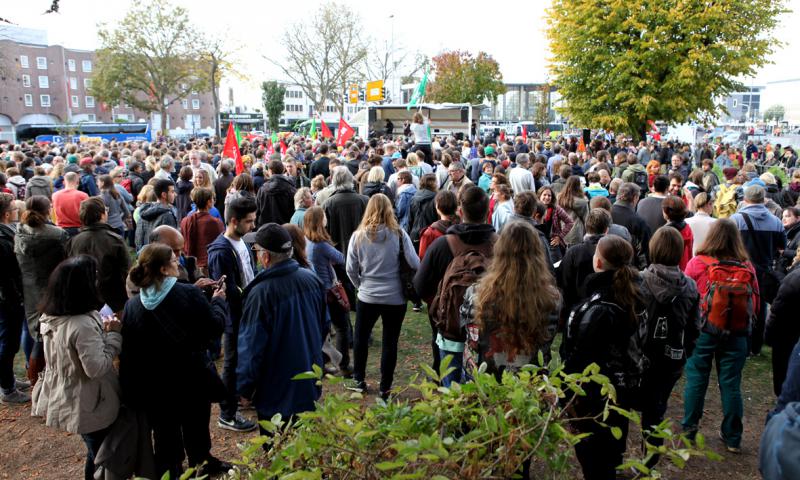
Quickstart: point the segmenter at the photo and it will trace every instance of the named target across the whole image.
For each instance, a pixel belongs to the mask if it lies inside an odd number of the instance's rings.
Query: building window
[[[68,70],[71,72],[75,72],[76,70],[76,63],[74,59],[68,59]]]
[[[33,106],[32,94],[25,94],[24,97],[24,102],[25,106],[29,107]]]
[[[88,90],[92,87],[92,79],[86,78],[83,83],[84,83],[84,87],[87,91]]]
[[[75,77],[70,77],[69,79],[70,89],[73,90],[77,90],[77,78]]]
[[[738,104],[738,101],[735,99],[733,99],[732,104],[732,108],[737,108]]]
[[[192,99],[192,109],[195,110],[199,110],[200,106],[200,100],[198,99]]]
[[[50,95],[45,94],[41,94],[43,95],[40,95],[40,103],[41,107],[49,107],[51,106]]]
[[[71,98],[71,106],[74,108],[79,108],[79,97],[76,95],[72,95]]]
[[[191,95],[198,95],[198,92],[194,90],[192,92],[191,90]]]
[[[301,112],[304,110],[303,105],[296,105],[289,104],[285,105],[285,111],[290,112]]]
[[[31,87],[31,82],[30,75],[24,74],[22,76],[22,83],[23,87]]]
[[[29,68],[29,60],[27,55],[22,55],[19,57],[20,65],[23,68]]]
[[[83,60],[82,63],[82,71],[85,72],[92,72],[92,62],[89,60]]]
[[[328,105],[328,106],[325,107],[325,111],[328,112],[336,112],[336,108],[337,107]]]
[[[45,76],[39,76],[38,79],[39,87],[42,88],[49,88],[49,77]]]
[[[86,96],[85,99],[85,106],[88,108],[94,108],[95,106],[95,100],[93,96]]]
[[[181,102],[182,108],[184,109],[188,109],[188,100],[186,99],[182,99]]]
[[[37,64],[37,69],[44,70],[48,69],[47,68],[47,58],[45,57],[38,57],[36,58]]]
[[[88,121],[91,122],[96,122],[96,115],[94,114],[88,114],[87,117]]]

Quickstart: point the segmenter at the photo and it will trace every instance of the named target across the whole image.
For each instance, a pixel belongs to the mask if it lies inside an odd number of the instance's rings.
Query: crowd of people
[[[742,369],[749,358],[771,345],[774,391],[779,400],[767,431],[782,435],[772,422],[791,423],[800,392],[800,328],[791,320],[799,290],[800,174],[792,148],[749,143],[745,148],[625,140],[601,135],[586,145],[572,137],[549,141],[520,137],[490,142],[429,137],[426,120],[418,112],[401,135],[356,139],[337,148],[332,140],[293,135],[282,153],[268,153],[268,145],[259,139],[241,144],[241,165],[222,156],[218,139],[171,140],[54,145],[0,145],[0,402],[27,405],[50,426],[80,434],[87,446],[86,479],[100,467],[129,475],[180,474],[187,462],[214,476],[231,465],[211,455],[210,404],[219,403],[218,427],[245,433],[259,426],[241,412],[253,407],[258,421],[312,410],[322,391],[313,379],[291,380],[318,365],[328,373],[347,377],[346,388],[391,399],[406,308],[427,312],[431,329],[431,362],[436,371],[447,357],[451,368],[440,383],[467,382],[480,363],[498,377],[554,353],[554,341],[567,372],[581,372],[594,362],[615,387],[618,406],[641,411],[645,440],[660,445],[651,428],[663,421],[674,384],[685,378],[683,429],[691,438],[699,431],[712,365],[715,361],[724,417],[718,431],[728,453],[742,451]],[[605,402],[599,386],[591,385],[572,405],[578,431],[589,434],[574,447],[586,479],[613,479],[625,453],[628,419],[614,411],[599,425]],[[377,319],[382,320],[380,379],[367,379],[368,353]],[[14,376],[14,359],[23,352],[28,379]],[[772,471],[769,456],[776,448],[762,455],[762,471]],[[131,425],[138,426],[138,442],[130,439]]]

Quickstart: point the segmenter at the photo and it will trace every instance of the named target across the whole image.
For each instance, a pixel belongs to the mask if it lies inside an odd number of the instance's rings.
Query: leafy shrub
[[[608,400],[606,409],[597,421],[601,423],[612,409],[639,423],[639,415],[614,407],[615,390],[607,378],[599,373],[599,367],[593,364],[580,374],[567,374],[554,359],[547,368],[528,365],[516,374],[504,373],[500,379],[485,372],[485,365],[473,373],[471,382],[446,388],[435,383],[446,374],[449,360],[445,360],[439,373],[423,365],[427,377],[414,377],[407,388],[410,399],[366,404],[360,394],[326,394],[315,411],[301,414],[293,426],[288,427],[279,415],[261,425],[273,435],[254,438],[245,448],[234,479],[375,479],[382,478],[405,479],[419,478],[438,480],[450,478],[466,479],[515,478],[525,460],[531,460],[538,478],[572,478],[577,467],[572,448],[584,435],[576,433],[569,424],[573,421],[566,414],[575,398],[585,394],[584,387],[590,383],[597,383]],[[624,468],[637,470],[643,478],[659,478],[657,472],[648,470],[644,463],[656,452],[682,469],[690,456],[714,456],[704,448],[702,435],[694,445],[685,436],[672,433],[666,420],[652,434],[665,439],[664,445],[658,448],[648,445],[645,458],[626,460]],[[321,369],[301,375],[295,378],[322,378]],[[323,383],[334,384],[342,380],[328,376]],[[612,430],[618,437],[622,432]]]

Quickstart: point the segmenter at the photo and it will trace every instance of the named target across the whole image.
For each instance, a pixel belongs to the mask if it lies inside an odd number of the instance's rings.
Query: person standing
[[[434,200],[437,192],[437,183],[435,174],[425,174],[420,179],[420,187],[411,199],[407,233],[408,232],[415,247],[415,251],[418,250],[421,232],[439,218],[436,209]]]
[[[42,196],[32,196],[25,203],[26,209],[22,216],[15,238],[14,249],[22,274],[24,304],[29,332],[35,341],[29,360],[28,377],[32,384],[36,383],[45,365],[43,346],[39,332],[39,316],[38,304],[47,286],[48,279],[55,268],[65,257],[65,246],[70,238],[66,232],[50,223],[51,213],[51,205],[49,200]]]
[[[178,259],[170,247],[161,243],[151,243],[140,252],[137,265],[130,271],[130,280],[141,291],[126,303],[122,331],[125,347],[120,354],[119,371],[123,402],[129,407],[145,413],[153,432],[153,442],[157,476],[169,472],[171,478],[180,478],[184,458],[188,456],[188,466],[198,468],[200,475],[218,475],[229,470],[231,465],[212,456],[209,423],[211,412],[211,401],[218,401],[223,388],[208,355],[210,344],[222,333],[225,313],[225,282],[214,289],[210,303],[201,289],[193,285],[178,282]]]
[[[210,278],[217,280],[225,278],[226,287],[226,297],[229,309],[223,342],[224,358],[222,378],[227,390],[227,395],[224,401],[220,403],[220,414],[217,425],[221,428],[239,432],[247,432],[256,428],[256,424],[242,416],[238,411],[238,402],[236,374],[238,357],[237,344],[243,305],[242,293],[255,276],[250,250],[243,237],[253,229],[256,217],[256,203],[246,197],[237,197],[230,201],[226,208],[225,216],[227,220],[226,229],[208,247],[208,269]]]
[[[294,180],[284,175],[285,170],[283,163],[279,160],[272,160],[269,164],[269,169],[271,173],[269,178],[257,193],[257,224],[261,225],[272,222],[278,224],[289,223],[295,209],[294,204],[294,196],[297,189],[294,184]]]
[[[800,308],[800,270],[797,266],[800,259],[796,256],[793,264],[782,281],[776,297],[770,307],[770,315],[766,323],[765,334],[765,343],[772,347],[773,388],[776,396],[781,396],[782,387],[787,377],[787,371],[793,355],[793,350],[800,339],[800,324],[796,321],[798,312]]]
[[[683,429],[692,437],[697,433],[704,410],[705,397],[713,362],[717,363],[717,376],[722,399],[723,419],[720,428],[720,435],[729,453],[741,452],[743,405],[741,390],[741,378],[748,352],[748,336],[759,307],[759,288],[755,271],[736,225],[731,219],[721,219],[713,224],[704,243],[698,248],[697,255],[690,260],[685,271],[686,275],[695,281],[702,303],[702,329],[693,353],[688,359],[685,368],[684,406]]]
[[[567,247],[580,243],[585,232],[585,226],[584,222],[589,210],[589,204],[581,188],[580,177],[573,175],[567,181],[564,187],[557,196],[557,204],[568,213],[573,222],[573,226],[569,231],[565,233],[564,241]]]
[[[195,257],[198,269],[207,274],[208,270],[208,246],[226,229],[221,220],[210,215],[209,211],[213,203],[213,194],[211,190],[206,188],[195,188],[192,192],[192,200],[195,204],[197,209],[194,213],[185,217],[181,222],[180,231],[184,238],[184,251],[187,256]]]
[[[699,245],[703,244],[708,234],[709,229],[717,219],[711,216],[713,212],[713,202],[709,201],[709,196],[706,192],[701,192],[694,197],[693,204],[696,210],[694,215],[685,219],[685,221],[691,229],[694,239],[693,241],[692,256],[696,254],[697,249]]]
[[[293,380],[293,376],[312,370],[314,365],[323,366],[322,349],[324,335],[328,328],[325,288],[319,278],[310,270],[303,268],[293,259],[292,238],[284,228],[274,223],[267,223],[252,234],[257,258],[264,268],[243,292],[244,302],[241,326],[238,336],[239,361],[237,368],[237,388],[243,400],[255,407],[259,421],[269,421],[275,414],[280,414],[284,421],[292,422],[296,414],[314,409],[321,392],[314,379]],[[269,433],[262,429],[262,434]]]
[[[648,249],[651,236],[651,230],[647,223],[637,212],[637,206],[640,200],[640,188],[635,183],[627,182],[622,185],[618,193],[617,200],[611,209],[611,213],[613,224],[619,225],[627,229],[631,236],[635,254],[633,265],[642,271],[649,263],[648,258]]]
[[[388,198],[382,194],[376,194],[369,201],[366,211],[357,231],[351,237],[347,255],[346,270],[351,282],[358,290],[355,331],[353,380],[349,389],[364,392],[367,388],[365,374],[368,350],[368,340],[375,324],[380,316],[383,323],[382,335],[381,376],[379,391],[382,398],[387,399],[391,391],[397,358],[397,345],[407,305],[400,278],[400,265],[403,260],[414,270],[419,269],[419,260],[408,235],[398,224]],[[402,254],[405,260],[399,259]]]
[[[412,122],[410,126],[410,130],[414,138],[414,146],[413,151],[420,152],[424,155],[423,161],[432,166],[433,164],[433,153],[431,149],[431,139],[429,131],[430,125],[430,118],[424,118],[420,112],[416,112],[412,118]]]
[[[80,434],[87,448],[84,475],[85,480],[94,480],[95,467],[94,460],[112,424],[116,420],[120,405],[120,384],[112,362],[122,348],[121,323],[116,317],[101,318],[97,310],[102,305],[98,289],[97,262],[87,255],[79,255],[60,263],[51,274],[41,302],[41,333],[47,365],[53,366],[46,369],[42,378],[35,388],[32,403],[32,415],[44,417],[47,426],[62,429],[72,433]]]
[[[120,316],[127,300],[126,279],[130,265],[130,258],[129,251],[121,235],[107,223],[108,215],[106,205],[100,197],[91,197],[81,203],[80,217],[83,226],[81,232],[70,239],[66,246],[67,256],[72,257],[83,254],[91,256],[97,262],[100,300]]]
[[[78,189],[80,179],[77,173],[73,172],[69,172],[64,175],[64,189],[55,192],[52,197],[52,203],[57,226],[63,229],[71,236],[77,235],[80,230],[81,224],[79,216],[80,204],[84,200],[90,197],[86,194]]]
[[[18,261],[14,253],[14,242],[15,232],[14,225],[18,219],[18,212],[13,195],[6,193],[0,193],[0,262],[3,266],[3,273],[0,277],[0,403],[7,404],[23,404],[30,401],[30,396],[22,391],[30,388],[30,383],[16,379],[13,372],[14,358],[19,351],[22,328],[26,326],[23,293],[22,277]]]
[[[683,247],[684,251],[679,265],[682,271],[684,270],[689,260],[692,258],[694,249],[693,247],[694,241],[693,233],[690,226],[685,221],[687,212],[684,202],[679,196],[669,195],[662,202],[662,213],[667,223],[664,225],[674,228],[681,234],[683,241]]]
[[[629,348],[633,337],[640,328],[639,319],[641,308],[638,271],[630,266],[634,251],[629,242],[615,235],[609,235],[599,239],[592,262],[595,273],[586,279],[587,299],[571,313],[566,327],[564,369],[567,373],[579,373],[592,363],[599,365],[601,374],[609,378],[616,391],[617,407],[630,408],[633,404],[632,395],[640,380],[641,371]],[[615,468],[623,462],[629,420],[616,412],[610,412],[604,423],[609,426],[602,426],[593,418],[604,411],[606,401],[598,385],[585,385],[586,395],[574,399],[575,416],[584,420],[576,420],[574,424],[579,433],[591,433],[574,446],[586,480],[616,478]],[[613,436],[609,427],[617,427],[621,433],[618,439]]]
[[[78,188],[89,196],[95,196],[99,195],[99,191],[96,182],[94,174],[95,165],[92,159],[87,156],[80,161],[81,174],[80,175],[80,180]]]
[[[399,225],[403,230],[408,231],[409,227],[410,206],[413,198],[418,191],[412,182],[412,176],[410,172],[406,171],[400,171],[397,175],[397,183],[396,200],[397,210],[396,212]]]
[[[98,179],[98,183],[100,187],[100,195],[105,205],[107,212],[107,219],[106,223],[121,236],[124,236],[126,221],[132,217],[128,205],[122,197],[114,184],[110,175],[101,175]]]
[[[179,228],[177,211],[173,205],[176,197],[174,184],[171,180],[159,179],[154,182],[153,191],[158,201],[151,203],[147,203],[141,206],[139,215],[140,219],[136,226],[136,236],[135,241],[136,249],[139,250],[149,243],[150,233],[157,227],[163,225],[167,225],[174,228]]]
[[[518,153],[516,157],[517,166],[511,169],[508,175],[509,182],[515,195],[527,191],[535,191],[534,178],[530,170],[530,157],[528,153]]]
[[[758,185],[752,185],[744,188],[744,205],[730,218],[735,222],[741,233],[742,242],[757,273],[760,296],[760,306],[752,331],[750,346],[750,353],[754,355],[760,354],[763,342],[767,309],[766,305],[775,298],[779,284],[773,273],[775,259],[779,257],[779,252],[786,248],[786,235],[781,220],[769,212],[764,204],[765,200],[765,189]]]
[[[653,181],[653,193],[640,200],[636,206],[636,213],[645,220],[651,232],[655,232],[660,227],[666,224],[662,211],[662,202],[667,195],[667,191],[670,185],[670,180],[665,175],[657,175]]]

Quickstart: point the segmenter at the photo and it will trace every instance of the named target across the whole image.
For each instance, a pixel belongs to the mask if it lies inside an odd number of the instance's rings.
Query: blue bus
[[[113,140],[120,142],[127,141],[152,141],[152,134],[149,123],[84,123],[82,124],[42,124],[18,125],[16,130],[17,138],[21,141],[34,139],[36,143],[49,143],[60,145],[65,143],[90,142],[100,140],[103,144]]]

